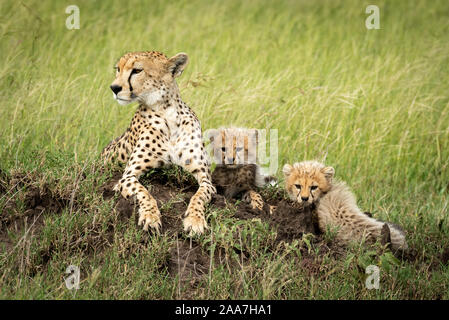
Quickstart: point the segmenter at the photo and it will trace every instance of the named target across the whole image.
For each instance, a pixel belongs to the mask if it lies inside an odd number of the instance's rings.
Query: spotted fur
[[[256,191],[257,187],[261,187],[270,183],[276,183],[276,178],[265,174],[257,163],[258,132],[256,129],[236,128],[223,128],[215,130],[209,130],[210,148],[214,156],[214,160],[216,164],[215,170],[212,174],[212,180],[214,185],[224,192],[225,197],[229,198],[233,198],[241,194],[242,200],[251,205],[253,209],[263,210],[264,201],[261,195]],[[270,212],[275,208],[270,206]]]
[[[207,226],[204,214],[206,205],[216,191],[211,182],[210,161],[203,142],[200,122],[195,114],[182,100],[175,78],[182,73],[188,61],[188,55],[180,53],[169,59],[163,53],[152,51],[150,52],[134,52],[126,54],[116,63],[116,77],[111,86],[116,101],[123,105],[137,101],[139,106],[126,132],[111,142],[102,152],[102,157],[106,164],[116,159],[120,162],[126,164],[123,175],[114,189],[120,192],[122,196],[128,199],[135,196],[139,205],[139,225],[143,225],[144,230],[148,230],[149,227],[159,231],[161,224],[161,216],[156,201],[142,184],[138,180],[141,175],[151,169],[172,165],[178,165],[194,175],[199,184],[199,188],[190,201],[183,222],[185,230],[191,233],[203,233]]]
[[[355,240],[359,240],[364,237],[371,241],[381,240],[384,238],[388,238],[393,249],[407,249],[408,247],[404,234],[399,227],[390,223],[385,223],[370,217],[362,212],[357,205],[355,196],[344,182],[334,182],[333,179],[335,171],[333,167],[328,167],[316,161],[305,161],[300,163],[296,163],[292,165],[287,164],[282,168],[285,176],[286,189],[291,199],[306,206],[315,205],[319,227],[322,232],[326,231],[328,227],[337,228],[337,238],[344,241]]]

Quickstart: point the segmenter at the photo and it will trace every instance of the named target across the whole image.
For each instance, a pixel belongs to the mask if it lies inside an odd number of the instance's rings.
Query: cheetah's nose
[[[302,201],[307,201],[309,198],[310,197],[301,197]]]
[[[116,94],[118,94],[122,89],[122,87],[117,85],[111,85],[110,87],[112,91]]]

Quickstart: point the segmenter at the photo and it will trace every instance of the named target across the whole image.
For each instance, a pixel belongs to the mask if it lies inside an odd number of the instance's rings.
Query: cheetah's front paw
[[[201,234],[208,228],[207,224],[203,215],[195,214],[191,214],[193,215],[188,215],[184,220],[183,222],[184,226],[184,231],[188,232],[189,231],[190,231],[189,235],[197,234]]]
[[[138,224],[139,226],[143,225],[143,231],[147,231],[150,226],[153,229],[158,233],[160,232],[161,224],[161,216],[159,211],[157,207],[153,207],[153,208],[148,209],[139,208],[139,219]]]

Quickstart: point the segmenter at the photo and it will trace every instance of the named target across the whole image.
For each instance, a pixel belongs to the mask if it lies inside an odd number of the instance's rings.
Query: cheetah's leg
[[[183,222],[185,231],[190,231],[190,234],[198,233],[199,234],[203,233],[208,227],[204,216],[206,204],[210,201],[212,196],[216,191],[215,187],[212,185],[211,180],[210,170],[205,168],[205,172],[197,170],[186,169],[193,173],[197,180],[199,184],[199,188],[196,193],[192,196],[185,214],[185,217]]]
[[[138,149],[132,153],[127,165],[123,176],[113,189],[120,192],[124,198],[129,199],[133,196],[136,196],[139,206],[139,218],[138,225],[143,225],[143,230],[148,230],[149,227],[154,228],[158,233],[161,226],[161,215],[156,201],[142,184],[137,179],[145,172],[152,168],[160,167],[165,163],[159,158],[148,155],[143,159],[137,157],[141,155],[139,149]],[[132,161],[136,159],[140,161]]]
[[[124,163],[128,162],[129,155],[132,149],[131,143],[128,140],[128,132],[125,132],[124,134],[110,142],[103,150],[101,154],[101,158],[103,159],[105,165],[113,161],[114,158],[117,158],[119,162]]]
[[[249,204],[250,204],[253,209],[263,210],[264,201],[263,200],[260,194],[253,190],[249,190],[243,195],[242,200]]]

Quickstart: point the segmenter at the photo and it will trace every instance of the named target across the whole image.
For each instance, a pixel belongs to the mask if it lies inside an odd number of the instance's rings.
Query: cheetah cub
[[[257,163],[258,132],[256,129],[238,128],[231,127],[213,130],[209,130],[208,135],[211,143],[209,147],[213,153],[213,158],[216,165],[215,169],[212,174],[212,183],[217,187],[219,191],[223,192],[226,198],[230,199],[242,194],[242,200],[250,205],[254,209],[263,210],[264,202],[261,196],[256,190],[258,187],[262,187],[268,184],[276,184],[276,178],[267,175]],[[273,209],[270,205],[270,214]]]
[[[385,232],[389,232],[388,240],[393,250],[399,249],[404,250],[408,248],[404,233],[396,226],[390,223],[385,223],[370,217],[363,213],[356,204],[356,198],[347,185],[343,182],[333,181],[334,173],[334,168],[326,166],[316,161],[304,161],[293,165],[287,164],[283,167],[283,172],[285,176],[286,189],[291,199],[306,206],[315,204],[319,228],[323,233],[328,226],[338,228],[337,235],[337,239],[344,241],[356,240],[366,236],[367,240],[372,241],[376,241],[376,239],[384,238]]]

